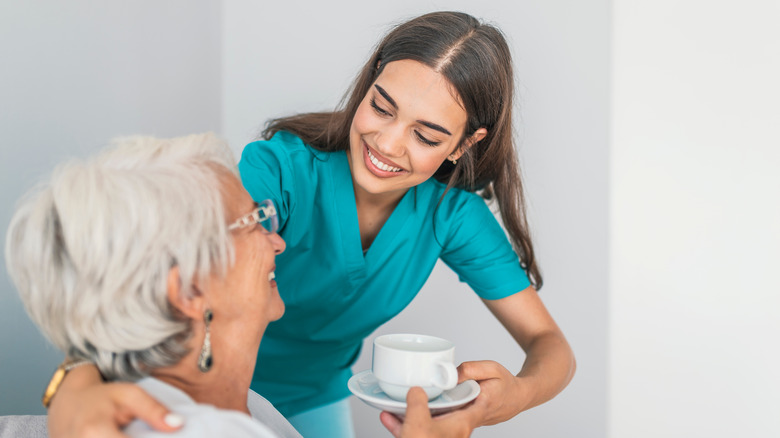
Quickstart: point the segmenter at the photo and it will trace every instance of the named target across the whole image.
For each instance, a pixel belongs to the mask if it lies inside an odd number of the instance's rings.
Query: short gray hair
[[[19,204],[9,226],[5,255],[9,272],[32,319],[55,345],[69,355],[93,360],[107,379],[134,380],[156,368],[176,364],[188,351],[185,345],[190,336],[190,324],[174,312],[167,299],[167,280],[171,267],[178,266],[183,290],[190,293],[194,277],[222,273],[233,261],[233,249],[226,225],[223,183],[226,174],[238,175],[234,157],[226,143],[209,133],[169,139],[136,136],[114,140],[113,147],[88,160],[72,161],[57,166],[50,178],[28,193]]]

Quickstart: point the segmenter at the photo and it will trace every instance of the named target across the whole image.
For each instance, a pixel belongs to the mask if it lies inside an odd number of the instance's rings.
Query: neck
[[[197,403],[209,404],[221,409],[235,410],[249,414],[247,406],[247,395],[250,384],[230,381],[231,374],[215,378],[205,378],[194,375],[183,375],[179,373],[167,373],[156,369],[152,376],[181,390],[187,394]],[[195,373],[201,372],[195,369]]]
[[[196,402],[214,405],[216,408],[235,410],[249,414],[247,403],[247,396],[251,381],[252,372],[256,361],[256,356],[250,353],[237,355],[214,353],[215,361],[213,367],[207,372],[201,372],[197,366],[197,362],[201,346],[190,347],[190,352],[176,364],[170,367],[154,369],[152,376],[181,390],[187,394]],[[256,352],[257,348],[247,350]]]
[[[351,156],[348,149],[345,152],[350,170],[355,200],[359,211],[362,209],[368,209],[376,211],[383,210],[391,212],[400,201],[408,190],[406,189],[383,193],[371,193],[364,190],[356,183],[352,170],[353,165]]]
[[[381,193],[377,194],[368,192],[353,184],[355,199],[358,210],[365,209],[384,211],[392,211],[398,204],[405,194],[408,189],[397,192]]]

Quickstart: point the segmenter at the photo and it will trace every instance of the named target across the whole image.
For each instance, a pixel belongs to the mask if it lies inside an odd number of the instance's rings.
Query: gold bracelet
[[[70,360],[66,359],[63,363],[58,366],[44,392],[42,399],[43,406],[48,409],[52,399],[59,388],[66,374],[72,369],[82,365],[93,364],[93,363],[87,360],[81,359]]]

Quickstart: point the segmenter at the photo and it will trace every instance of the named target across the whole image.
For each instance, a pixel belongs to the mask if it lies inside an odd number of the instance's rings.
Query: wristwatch
[[[82,359],[72,359],[70,360],[66,359],[63,363],[58,366],[54,373],[43,394],[42,401],[43,406],[48,409],[52,399],[56,393],[66,374],[72,369],[82,365],[93,364],[92,362]]]

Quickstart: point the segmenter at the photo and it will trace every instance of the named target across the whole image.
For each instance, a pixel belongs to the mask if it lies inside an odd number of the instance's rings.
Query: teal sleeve
[[[287,133],[277,133],[272,139],[265,141],[258,141],[250,143],[244,148],[238,167],[243,185],[256,203],[270,198],[277,208],[280,224],[280,232],[284,230],[289,220],[294,213],[299,197],[296,188],[298,184],[291,159],[291,155],[302,148],[304,144],[298,138]]]
[[[443,226],[447,228],[447,238],[443,245],[441,259],[458,274],[460,280],[466,283],[483,299],[500,299],[521,291],[530,286],[530,282],[504,231],[482,198],[472,193],[463,192],[440,205],[446,222]]]

